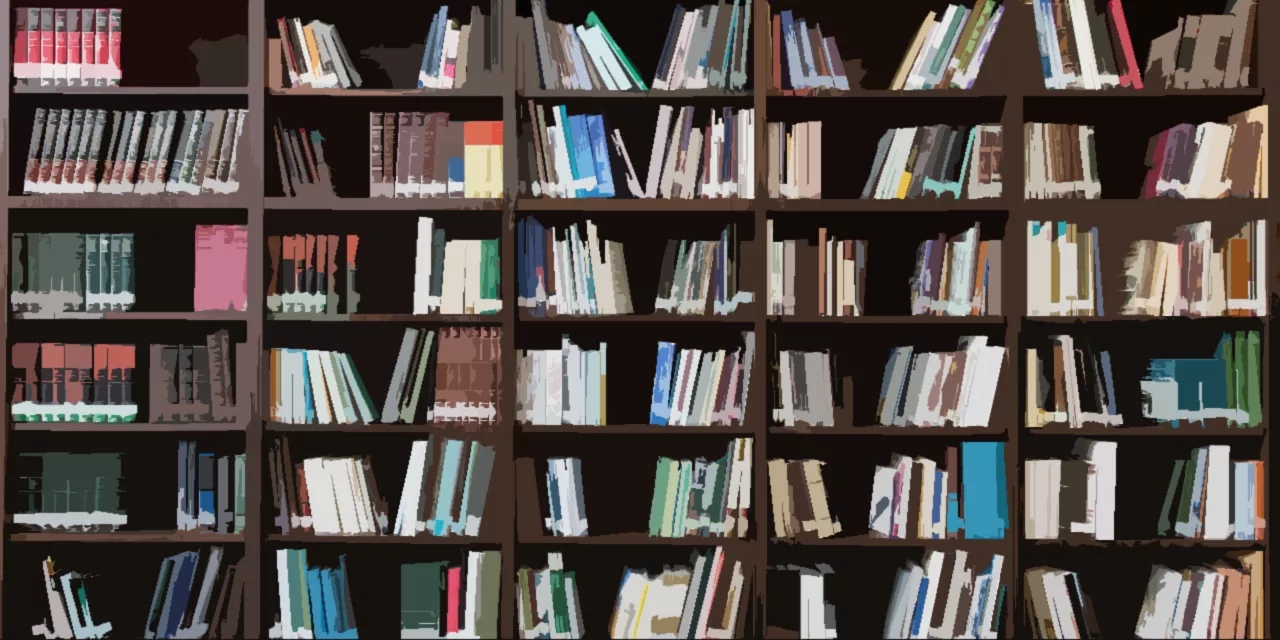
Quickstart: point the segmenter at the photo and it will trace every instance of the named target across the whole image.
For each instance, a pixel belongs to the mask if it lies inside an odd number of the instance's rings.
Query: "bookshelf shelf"
[[[496,546],[501,544],[500,538],[455,536],[421,536],[367,535],[329,535],[267,534],[266,542],[282,545],[297,545],[304,546],[318,544],[349,545],[426,546],[443,546],[452,547],[475,546]]]
[[[1280,213],[1267,199],[1140,199],[1146,139],[1164,126],[1213,121],[1276,100],[1280,65],[1273,62],[1280,21],[1270,6],[1258,14],[1252,86],[1232,89],[1045,90],[1031,4],[1002,0],[1006,13],[973,90],[888,91],[893,74],[927,10],[941,17],[947,3],[812,3],[754,0],[746,90],[593,91],[534,89],[540,75],[515,32],[530,13],[528,0],[470,3],[502,14],[501,70],[456,89],[415,89],[425,29],[440,5],[405,3],[330,3],[319,10],[307,3],[249,0],[196,23],[171,25],[171,16],[126,2],[131,33],[163,35],[125,39],[133,82],[158,86],[72,87],[11,86],[3,101],[3,236],[19,233],[142,233],[163,225],[237,224],[248,228],[246,312],[142,311],[45,317],[6,313],[0,370],[18,371],[10,353],[16,343],[136,342],[139,423],[12,422],[0,434],[0,493],[10,520],[28,477],[18,462],[27,453],[119,447],[147,477],[130,485],[130,525],[143,531],[7,533],[0,549],[0,636],[25,635],[32,623],[30,594],[36,543],[127,543],[128,549],[82,551],[83,564],[118,563],[136,596],[111,600],[112,608],[142,610],[158,559],[180,546],[231,545],[246,578],[240,638],[266,638],[278,605],[274,555],[279,548],[317,548],[316,555],[350,554],[352,569],[385,578],[404,564],[473,547],[501,550],[500,638],[518,638],[516,570],[563,551],[566,569],[579,571],[589,638],[604,634],[620,567],[678,565],[697,547],[731,548],[749,568],[740,637],[799,638],[800,632],[774,612],[794,610],[798,594],[774,584],[769,567],[832,562],[845,588],[833,594],[842,637],[879,634],[894,572],[929,549],[1004,555],[1002,638],[1030,637],[1023,571],[1044,563],[1081,564],[1122,586],[1094,579],[1085,586],[1094,602],[1118,602],[1106,638],[1131,632],[1151,562],[1211,563],[1234,551],[1270,549],[1267,540],[1128,539],[1100,542],[1024,540],[1024,463],[1067,454],[1077,438],[1116,440],[1139,456],[1217,443],[1270,462],[1271,317],[1027,317],[1027,221],[1061,221],[1100,228],[1102,255],[1118,265],[1135,239],[1171,240],[1174,226],[1210,220],[1215,231],[1254,219],[1268,221],[1268,296],[1276,303]],[[1037,337],[1078,333],[1112,340],[1114,355],[1244,330],[1260,330],[1263,421],[1257,426],[1025,427],[1025,351]],[[236,194],[21,195],[34,109],[201,109],[247,107]],[[294,458],[364,454],[377,459],[378,485],[395,508],[411,441],[441,437],[490,443],[496,452],[481,537],[324,536],[274,533],[271,445],[287,436]],[[658,106],[692,106],[700,128],[712,110],[753,108],[756,198],[630,198],[623,161],[612,153],[614,199],[531,197],[527,104],[567,106],[572,115],[603,115],[606,133],[623,132],[637,171],[645,176]],[[273,421],[268,350],[305,348],[348,354],[381,413],[404,329],[501,328],[499,420],[492,424],[287,424]],[[969,441],[1003,442],[1009,523],[1003,540],[877,538],[865,535],[773,540],[770,459],[824,461],[833,515],[860,534],[875,468],[898,454],[942,460],[947,448]],[[369,113],[448,112],[451,121],[501,121],[501,198],[381,198],[371,184]],[[948,353],[970,335],[1006,349],[988,428],[871,426],[884,363],[893,346]],[[1001,197],[970,199],[859,199],[881,136],[888,128],[982,123],[1002,125]],[[590,220],[603,240],[623,244],[636,315],[536,317],[518,303],[529,256],[516,229],[527,218],[550,228]],[[718,457],[731,438],[753,438],[749,538],[659,538],[643,534],[655,459]],[[753,330],[751,394],[738,426],[647,425],[658,341],[686,349],[713,348]],[[1003,242],[1002,316],[910,316],[907,293],[920,241],[963,232],[977,222],[983,239]],[[266,310],[271,242],[291,235],[359,237],[359,314],[272,314]],[[533,425],[518,421],[520,351],[557,349],[566,335],[585,351],[608,346],[608,426]],[[202,341],[207,328],[230,331],[236,344],[236,421],[162,422],[145,408],[160,373],[144,347]],[[493,315],[413,314],[416,222],[428,216],[450,239],[497,241],[501,311]],[[756,298],[730,316],[648,313],[663,274],[663,247],[672,239],[714,240],[729,223],[736,224],[738,287]],[[172,531],[175,440],[245,456],[245,526],[242,534]],[[1096,125],[1104,199],[1025,200],[1025,123],[1081,121]],[[340,27],[367,88],[282,88],[272,80],[267,45],[280,14],[314,17]],[[852,379],[835,428],[781,428],[770,412],[779,351],[794,348],[838,352]],[[785,92],[772,82],[772,14],[787,9],[803,14],[844,48],[850,91]],[[573,455],[582,458],[594,531],[628,531],[584,537],[524,536],[527,485],[542,499],[547,458]],[[581,21],[594,9],[645,78],[652,80],[674,4],[543,1],[556,21]],[[844,239],[868,239],[868,316],[820,317],[815,314],[818,228]],[[770,124],[822,121],[824,199],[769,198]],[[145,309],[190,309],[192,242],[135,246],[141,291],[177,292]],[[281,187],[275,123],[322,134],[334,194]],[[767,227],[775,240],[803,238],[796,273],[798,315],[770,315]],[[1144,66],[1151,40],[1199,4],[1124,2],[1139,64]],[[1137,498],[1127,474],[1118,480],[1117,511],[1154,511],[1168,475],[1164,458],[1150,469],[1122,461],[1157,496]],[[395,607],[363,598],[354,604],[368,637],[394,637]],[[235,69],[209,75],[192,54],[197,43],[214,43]],[[1100,280],[1108,312],[1120,310],[1123,275],[1111,268]],[[1116,383],[1135,396],[1141,366],[1129,364]],[[870,584],[877,595],[866,602],[845,596]],[[0,66],[12,70],[13,47],[3,47]],[[600,480],[594,469],[628,472]],[[1127,539],[1149,530],[1117,527]]]
[[[8,541],[18,543],[64,543],[68,542],[85,543],[170,544],[242,544],[246,540],[242,534],[232,534],[208,532],[148,531],[120,531],[108,533],[14,533],[8,535]]]
[[[353,198],[297,196],[299,197],[270,197],[265,199],[265,209],[277,211],[299,210],[338,211],[358,211],[370,213],[403,211],[408,212],[441,211],[500,211],[502,207],[501,200],[465,198]]]
[[[10,422],[10,428],[15,431],[40,432],[69,432],[138,433],[165,433],[242,432],[246,430],[246,423],[242,421],[231,422],[148,423],[97,422]]]
[[[540,198],[522,197],[517,200],[516,207],[519,211],[541,212],[545,211],[619,213],[656,213],[665,212],[688,213],[711,212],[741,212],[752,211],[754,201],[740,198],[711,198],[707,199],[617,198],[613,199],[597,198]]]
[[[563,425],[519,425],[520,432],[527,435],[596,435],[605,436],[609,435],[652,436],[656,435],[687,436],[749,436],[754,433],[751,429],[743,427],[707,426],[666,426],[645,424],[643,425],[619,425],[597,426]]]
[[[505,94],[501,91],[467,88],[443,90],[417,89],[382,89],[370,88],[348,89],[286,88],[269,90],[271,97],[314,97],[337,98],[417,98],[440,99],[465,98],[481,98],[502,99]]]
[[[152,87],[127,86],[107,87],[79,87],[14,85],[12,89],[15,94],[40,95],[57,94],[61,95],[132,96],[247,96],[251,90],[247,87],[239,86]]]
[[[162,195],[108,194],[79,194],[71,195],[10,196],[6,199],[9,209],[245,209],[250,207],[250,201],[243,195]]]
[[[770,544],[778,546],[825,547],[920,548],[941,549],[967,549],[999,552],[1009,544],[1007,540],[961,539],[917,539],[881,538],[862,535],[855,536],[824,538],[790,539],[770,538]]]
[[[885,426],[845,427],[793,427],[771,426],[767,432],[772,435],[797,436],[865,436],[888,437],[940,437],[963,438],[1000,437],[1006,435],[1007,430],[1000,427],[899,427]]]
[[[712,537],[689,537],[669,538],[651,536],[641,533],[619,533],[602,535],[577,537],[536,536],[518,539],[520,544],[531,544],[551,546],[634,546],[695,547],[750,547],[754,541],[730,538]]]

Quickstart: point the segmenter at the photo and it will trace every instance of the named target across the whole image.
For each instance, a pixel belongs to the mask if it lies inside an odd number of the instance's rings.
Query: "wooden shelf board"
[[[51,315],[16,313],[11,315],[11,319],[23,321],[61,320],[100,320],[123,321],[178,321],[201,322],[213,321],[218,322],[243,322],[248,320],[248,312],[230,311],[178,311],[172,312],[130,311],[128,312],[76,312],[58,313]]]
[[[811,537],[800,539],[790,539],[770,538],[770,544],[774,546],[832,546],[855,547],[919,547],[957,549],[986,548],[1004,548],[1009,542],[1003,539],[990,540],[986,539],[923,539],[911,538],[905,539],[873,537],[869,535],[857,535],[853,536],[840,536],[822,539]]]
[[[675,212],[682,213],[707,212],[744,212],[752,210],[754,200],[739,198],[701,198],[679,199],[657,198],[544,198],[522,197],[516,200],[516,210],[539,212],[608,212],[631,213],[641,212],[650,213]]]
[[[319,535],[308,533],[270,534],[266,535],[266,542],[301,545],[320,544],[357,544],[423,546],[453,546],[498,545],[502,542],[499,539],[485,536],[474,537],[462,536],[428,536],[424,535],[410,536],[382,535]]]
[[[269,432],[280,433],[310,433],[379,434],[397,433],[406,434],[427,434],[436,433],[461,437],[476,437],[481,438],[493,435],[499,429],[499,425],[477,425],[456,423],[424,424],[406,425],[402,424],[289,424],[274,422],[265,422],[264,429]]]
[[[1023,316],[1022,321],[1031,323],[1052,324],[1090,324],[1119,323],[1156,323],[1181,325],[1189,329],[1194,325],[1210,326],[1226,322],[1233,323],[1261,323],[1265,321],[1265,316],[1222,316],[1194,318],[1190,317],[1168,316],[1136,316],[1109,315],[1105,316]]]
[[[695,89],[632,91],[588,90],[571,90],[524,89],[518,91],[518,97],[537,100],[628,99],[655,100],[700,99],[742,100],[754,98],[753,90],[739,91],[728,91],[717,89]]]
[[[1085,540],[1024,540],[1023,543],[1040,548],[1055,547],[1075,548],[1080,547],[1100,547],[1123,548],[1149,547],[1182,548],[1248,549],[1261,548],[1267,544],[1265,540],[1252,541],[1236,540],[1213,540],[1174,538],[1167,539],[1113,540],[1107,541]]]
[[[1005,316],[947,316],[925,315],[903,316],[879,316],[875,315],[859,316],[823,317],[810,314],[786,316],[780,315],[769,315],[768,322],[779,324],[854,324],[891,325],[906,324],[929,325],[1003,325],[1007,323]]]
[[[863,427],[855,426],[829,427],[794,427],[770,426],[767,431],[772,435],[795,435],[799,436],[818,435],[861,436],[903,436],[910,437],[923,436],[946,437],[998,437],[1006,434],[1006,429],[999,427],[914,427],[870,426]]]
[[[354,98],[384,98],[388,97],[415,98],[502,98],[506,92],[489,89],[464,88],[454,89],[396,88],[356,88],[352,89],[334,88],[325,89],[319,88],[297,87],[299,88],[268,88],[268,95],[282,97],[331,97]]]
[[[978,90],[952,89],[906,90],[896,90],[852,89],[847,91],[833,90],[776,90],[770,89],[766,97],[777,99],[841,99],[845,100],[856,99],[936,99],[947,98],[951,99],[1002,98],[1008,97],[1005,93]]]
[[[414,323],[487,325],[497,325],[502,324],[501,314],[477,315],[443,315],[431,314],[427,315],[407,314],[366,314],[362,313],[352,314],[296,313],[270,313],[267,318],[270,322],[365,322]]]
[[[932,213],[954,211],[1004,211],[1009,209],[1010,203],[1003,198],[965,199],[960,200],[925,198],[911,199],[765,199],[762,204],[771,212],[777,213],[789,212],[808,213]]]
[[[191,544],[238,544],[244,542],[244,535],[240,533],[217,533],[205,531],[119,531],[106,533],[50,532],[11,533],[8,537],[10,542],[34,543],[69,542],[117,543],[168,543]]]
[[[619,425],[597,426],[565,425],[520,425],[519,430],[525,434],[581,434],[604,435],[719,435],[749,437],[753,435],[753,430],[744,426],[672,426],[650,425]]]
[[[295,197],[269,197],[264,199],[265,209],[278,211],[295,210],[373,211],[500,211],[502,207],[502,199],[461,198],[343,198],[335,196],[297,196]]]
[[[8,208],[15,209],[79,208],[86,209],[116,208],[127,209],[249,209],[250,198],[239,194],[223,195],[219,194],[201,195],[160,194],[151,195],[91,193],[83,194],[8,196],[7,201]]]
[[[246,96],[250,93],[247,86],[226,86],[150,87],[128,86],[104,87],[81,87],[13,85],[13,94],[117,95],[140,96],[204,96],[233,95]]]
[[[1034,428],[1024,428],[1024,432],[1036,436],[1118,437],[1136,436],[1155,437],[1255,437],[1260,438],[1266,434],[1265,426],[1251,427],[1202,426],[1195,424],[1189,424],[1177,427],[1166,425],[1120,427],[1109,427],[1097,425],[1086,425],[1076,429],[1057,424]]]
[[[741,311],[730,315],[682,315],[669,313],[600,315],[550,315],[543,317],[533,316],[527,308],[519,310],[520,322],[541,323],[608,323],[612,324],[645,323],[703,323],[732,324],[751,324],[754,320],[750,314]]]
[[[43,432],[99,432],[122,433],[189,433],[246,431],[246,421],[222,422],[160,423],[84,422],[10,422],[11,430],[16,431]]]
[[[752,545],[756,541],[722,537],[693,537],[669,538],[650,536],[643,533],[620,533],[578,537],[560,537],[543,535],[519,539],[519,544],[571,546],[673,546],[687,547],[746,546]]]
[[[1140,90],[1128,88],[1118,88],[1102,90],[1085,90],[1075,89],[1055,90],[1042,88],[1023,89],[1022,94],[1023,98],[1082,99],[1100,99],[1133,98],[1147,99],[1158,98],[1186,98],[1263,97],[1264,93],[1261,88],[1235,88],[1189,89],[1168,89],[1152,87],[1145,87]]]

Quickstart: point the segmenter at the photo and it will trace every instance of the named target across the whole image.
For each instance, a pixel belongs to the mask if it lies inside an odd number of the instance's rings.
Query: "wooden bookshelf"
[[[1175,225],[1198,221],[1268,220],[1269,293],[1278,292],[1280,214],[1265,200],[1137,200],[1145,140],[1170,125],[1218,118],[1272,101],[1280,86],[1280,14],[1259,0],[1253,88],[1212,90],[1048,91],[1042,87],[1031,6],[1011,0],[973,91],[894,91],[872,88],[808,96],[772,95],[767,29],[773,11],[791,8],[835,28],[845,57],[863,60],[866,87],[884,87],[924,14],[948,3],[823,3],[794,0],[754,1],[749,90],[629,92],[518,90],[511,71],[493,87],[442,91],[407,88],[408,75],[369,74],[363,90],[267,89],[264,50],[279,15],[315,17],[339,25],[351,53],[382,45],[415,72],[433,5],[371,3],[313,8],[303,0],[244,0],[182,22],[152,0],[121,0],[128,17],[126,86],[110,89],[12,86],[0,101],[4,266],[13,231],[100,229],[129,232],[231,221],[249,228],[249,311],[242,314],[155,310],[47,320],[4,315],[0,369],[7,371],[11,345],[31,340],[159,341],[229,327],[258,359],[236,383],[251,392],[244,418],[230,423],[14,423],[0,433],[0,495],[7,518],[14,510],[14,457],[84,437],[84,446],[112,445],[170,468],[175,439],[208,438],[246,453],[246,526],[241,534],[195,534],[152,530],[100,534],[26,533],[6,529],[0,551],[0,635],[19,637],[44,614],[32,614],[35,558],[55,553],[83,559],[95,573],[126,572],[100,610],[129,607],[114,635],[141,635],[127,625],[145,610],[158,560],[175,547],[232,544],[244,560],[243,638],[265,638],[276,608],[272,551],[283,546],[335,546],[385,578],[353,585],[353,590],[387,588],[399,563],[458,547],[501,550],[501,636],[516,637],[516,567],[541,564],[547,550],[562,550],[583,580],[587,634],[602,635],[622,565],[683,562],[692,548],[724,544],[745,551],[755,576],[744,609],[747,637],[799,637],[769,621],[768,567],[781,562],[838,562],[843,571],[826,592],[841,614],[841,636],[878,633],[895,569],[927,549],[974,549],[1005,555],[1003,638],[1028,637],[1021,572],[1040,563],[1091,567],[1090,597],[1112,608],[1102,624],[1109,637],[1131,633],[1151,563],[1210,560],[1231,549],[1269,549],[1269,542],[1131,539],[1081,544],[1023,541],[1023,460],[1033,455],[1059,455],[1075,436],[1119,440],[1122,470],[1144,465],[1128,448],[1152,453],[1151,475],[1167,477],[1167,453],[1213,441],[1248,446],[1269,465],[1269,405],[1264,398],[1262,427],[1248,429],[1177,427],[1023,429],[1021,365],[1024,335],[1080,330],[1101,336],[1130,335],[1136,344],[1219,333],[1229,327],[1261,329],[1263,397],[1276,388],[1271,376],[1271,317],[1244,319],[1026,318],[1026,222],[1064,219],[1100,227],[1106,259],[1117,259],[1134,238],[1167,238]],[[650,127],[658,104],[754,107],[758,199],[539,199],[518,194],[517,112],[528,100],[598,110],[632,127]],[[279,535],[270,526],[265,443],[278,434],[335,448],[407,452],[410,440],[439,433],[492,442],[498,452],[480,537],[342,537]],[[504,423],[481,431],[457,425],[286,425],[267,421],[265,349],[342,342],[340,349],[386,351],[403,326],[502,326]],[[621,423],[605,427],[517,425],[514,419],[516,353],[529,339],[566,333],[628,344],[695,339],[753,329],[756,357],[744,427],[666,427]],[[655,240],[684,228],[737,222],[750,231],[742,240],[741,288],[757,298],[732,316],[533,317],[516,305],[516,219],[533,215],[617,225],[628,239]],[[830,225],[872,240],[872,271],[879,244],[912,247],[897,231],[936,233],[978,221],[1004,241],[1004,316],[955,318],[890,314],[848,318],[767,315],[765,226],[769,220],[804,226]],[[916,429],[849,425],[808,431],[769,426],[769,361],[779,336],[799,336],[809,344],[877,346],[980,334],[1007,349],[990,427]],[[747,540],[650,538],[642,533],[609,533],[580,539],[517,535],[518,464],[550,455],[577,455],[599,467],[620,456],[628,469],[651,469],[655,455],[689,456],[735,437],[754,437],[751,528]],[[248,107],[239,162],[239,193],[213,196],[22,195],[21,176],[34,108],[51,104],[129,109],[194,108],[206,104]],[[935,448],[970,439],[1005,441],[1009,527],[1004,540],[884,540],[858,535],[799,542],[772,540],[766,461],[772,457],[825,459],[834,513],[858,531],[869,496],[840,494],[869,482],[872,466],[893,452]],[[368,111],[445,110],[504,122],[504,199],[282,198],[271,135],[276,118],[294,118],[331,136],[330,163],[357,192],[367,172]],[[1003,197],[989,200],[860,200],[855,191],[870,170],[877,137],[888,127],[955,121],[998,122],[1003,126]],[[363,254],[386,252],[361,277],[381,300],[401,296],[400,307],[336,317],[270,315],[265,311],[265,236],[314,229],[335,233],[360,228]],[[493,316],[416,316],[408,312],[410,293],[379,290],[378,269],[413,271],[412,221],[418,214],[499,233],[503,311]],[[1103,171],[1103,200],[1023,201],[1023,122],[1094,123],[1106,152],[1126,157]],[[776,200],[765,197],[766,122],[823,120],[825,200]],[[645,76],[655,62],[674,4],[574,1],[552,8],[554,19],[579,20],[596,10]],[[1145,3],[1125,0],[1139,62],[1145,61],[1147,43],[1181,14],[1222,11],[1222,0]],[[243,69],[206,84],[185,52],[194,41],[241,36]],[[653,360],[611,369],[611,386],[648,398]],[[514,17],[528,14],[527,0],[502,0],[504,69],[515,68]],[[396,617],[360,614],[363,635],[393,638]],[[879,388],[881,363],[869,361],[857,376],[860,403]],[[905,299],[908,273],[890,272],[887,298]],[[591,513],[647,508],[593,501]],[[163,498],[148,519],[172,517],[172,498]],[[0,47],[0,66],[11,76],[12,46]],[[850,594],[868,587],[886,593],[858,603]],[[169,284],[188,287],[189,271],[179,268]],[[650,476],[630,477],[646,496]],[[0,23],[11,35],[13,15],[4,11]],[[793,608],[797,593],[775,597]],[[80,553],[69,542],[96,542]]]

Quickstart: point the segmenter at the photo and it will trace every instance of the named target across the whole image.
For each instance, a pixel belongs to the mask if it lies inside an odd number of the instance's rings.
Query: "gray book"
[[[397,421],[402,398],[405,390],[409,366],[417,340],[419,330],[412,328],[406,328],[393,372],[382,412],[381,422],[391,424]]]

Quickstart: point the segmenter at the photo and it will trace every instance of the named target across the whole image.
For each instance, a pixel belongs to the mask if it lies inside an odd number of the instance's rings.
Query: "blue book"
[[[178,566],[174,579],[171,583],[171,600],[167,603],[165,619],[162,624],[159,636],[166,638],[172,637],[180,628],[187,609],[199,552],[184,552],[177,562]]]
[[[552,535],[560,535],[559,524],[562,516],[559,498],[558,484],[554,470],[549,462],[547,473],[548,501],[551,523],[551,531]]]
[[[670,398],[674,360],[676,352],[676,346],[669,342],[660,342],[658,346],[650,413],[650,424],[662,426],[667,426],[670,416]]]
[[[357,626],[354,616],[354,612],[349,605],[349,587],[346,569],[346,555],[344,554],[339,557],[339,567],[334,571],[332,580],[334,595],[335,609],[338,613],[339,626],[342,631],[332,637],[342,640],[354,639],[358,637],[357,632]]]
[[[784,47],[786,54],[787,72],[792,89],[806,89],[808,85],[800,63],[800,55],[791,10],[781,12],[781,29],[784,39]]]
[[[570,135],[566,136],[566,141],[571,148],[572,170],[575,180],[591,177],[595,177],[598,185],[600,177],[596,175],[596,168],[592,154],[586,119],[584,115],[568,116],[567,123]],[[598,197],[595,191],[581,188],[576,188],[575,193],[577,198]]]
[[[305,422],[309,424],[314,422],[316,418],[316,414],[312,389],[310,380],[308,359],[306,357],[306,350],[292,349],[288,349],[287,352],[301,355],[301,383],[303,388],[304,402],[304,412]]]
[[[964,509],[964,530],[966,539],[1002,539],[1007,525],[1007,499],[1001,492],[1004,486],[1004,442],[963,442],[961,446],[962,492],[965,500]]]
[[[559,134],[564,143],[566,154],[568,158],[568,165],[570,172],[570,182],[585,177],[578,173],[577,164],[575,157],[575,147],[570,117],[564,105],[558,105],[554,108],[559,116]],[[570,185],[564,185],[570,197],[575,197]],[[563,175],[560,182],[564,182]]]
[[[422,61],[420,65],[420,73],[417,85],[418,88],[425,88],[425,79],[431,75],[431,70],[433,54],[436,50],[436,44],[437,26],[442,17],[438,14],[433,17],[427,35],[427,39],[424,45],[424,51]],[[442,6],[441,11],[447,12],[447,8]]]
[[[445,444],[443,455],[444,460],[441,472],[440,489],[434,511],[434,516],[429,524],[433,535],[438,536],[444,535],[449,522],[449,514],[452,510],[453,504],[453,496],[457,481],[458,469],[461,463],[462,449],[462,442],[458,440],[448,439]]]
[[[725,70],[720,74],[716,74],[720,82],[712,84],[718,88],[727,88],[728,82],[732,67],[731,61],[732,55],[735,50],[737,35],[737,27],[740,17],[740,12],[741,0],[736,0],[733,5],[730,20],[729,38],[725,50],[723,58],[720,62],[719,68]]]
[[[322,585],[321,568],[307,568],[306,575],[307,594],[310,608],[310,621],[314,638],[321,640],[328,638],[329,626],[326,605],[332,604],[325,601]]]
[[[615,189],[603,118],[600,114],[586,116],[592,156],[594,161],[597,185],[590,193],[592,197],[602,197],[611,198],[615,196]]]
[[[933,504],[931,525],[940,522],[944,508],[946,510],[945,484],[943,481],[943,471],[935,469],[934,480],[934,504]],[[938,535],[932,533],[932,526],[931,528],[931,538],[938,538]]]
[[[927,576],[922,578],[917,597],[911,623],[911,637],[917,637],[920,632],[922,624],[925,624],[924,619],[925,612],[924,609],[930,580]]]
[[[454,157],[448,159],[448,193],[451,198],[455,193],[463,190],[465,182],[465,159],[460,157]]]

